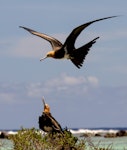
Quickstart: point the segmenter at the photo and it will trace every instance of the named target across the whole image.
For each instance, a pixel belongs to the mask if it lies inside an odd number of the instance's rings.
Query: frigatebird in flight
[[[84,29],[88,26],[95,22],[97,22],[103,20],[113,18],[118,16],[109,16],[111,17],[107,17],[103,18],[88,22],[79,26],[72,30],[72,31],[65,41],[65,43],[63,44],[58,40],[53,37],[50,36],[43,33],[40,33],[31,29],[21,26],[20,27],[26,30],[32,34],[40,37],[50,42],[51,46],[52,46],[52,50],[47,53],[45,57],[40,59],[40,61],[44,60],[46,58],[51,57],[57,59],[64,59],[62,58],[70,59],[75,66],[79,68],[82,66],[86,56],[88,53],[88,52],[92,46],[96,41],[99,37],[97,37],[92,40],[79,48],[75,48],[75,42],[77,38],[82,31]]]

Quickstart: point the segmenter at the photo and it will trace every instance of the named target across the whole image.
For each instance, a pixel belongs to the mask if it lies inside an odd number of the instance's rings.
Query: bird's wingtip
[[[21,28],[25,29],[27,28],[23,26],[19,26],[19,28]]]
[[[19,26],[19,28],[23,28],[23,26]]]
[[[95,40],[99,39],[101,37],[96,37]]]
[[[113,15],[115,16],[111,16],[114,17],[119,17],[124,15]]]
[[[112,15],[114,16],[106,17],[105,19],[118,17],[121,17],[123,15]]]

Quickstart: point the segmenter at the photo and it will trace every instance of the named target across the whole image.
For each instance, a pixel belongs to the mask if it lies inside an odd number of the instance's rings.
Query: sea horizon
[[[111,130],[109,129],[116,130],[127,130],[127,129],[126,125],[125,127],[119,127],[115,126],[117,127],[67,127],[67,129],[71,129],[76,130],[83,129],[96,130],[101,130],[99,129],[106,130]],[[12,131],[10,130],[15,131],[21,130],[22,127],[21,127],[19,128],[15,129],[17,128],[0,128],[0,131]],[[38,129],[40,128],[32,127],[23,127],[24,128],[33,128]],[[65,128],[64,126],[63,129]]]

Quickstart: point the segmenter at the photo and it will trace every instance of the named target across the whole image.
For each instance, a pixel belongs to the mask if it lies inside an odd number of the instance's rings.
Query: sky
[[[33,128],[31,127],[39,128],[38,123],[38,117],[41,116],[43,109],[42,97],[44,96],[46,102],[50,105],[52,114],[61,125],[62,127],[75,128],[108,127],[127,127],[127,108],[127,30],[127,1],[105,0],[107,1],[98,0],[94,1],[90,0],[82,0],[74,1],[70,0],[58,1],[59,0],[49,1],[34,0],[28,1],[24,0],[20,1],[13,0],[9,1],[5,0],[1,0],[0,3],[0,80],[0,129],[8,129]],[[43,62],[40,62],[40,58],[46,55],[47,52],[51,50],[51,45],[46,41],[27,32],[18,26],[24,26],[46,34],[55,37],[63,43],[74,28],[89,21],[118,14],[118,17],[94,23],[81,32],[74,46],[77,48],[97,37],[100,37],[90,50],[81,69],[75,67],[70,60],[57,60],[50,58],[45,59]]]

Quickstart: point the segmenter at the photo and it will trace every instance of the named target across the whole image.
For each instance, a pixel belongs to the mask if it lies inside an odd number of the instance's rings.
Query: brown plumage
[[[43,130],[44,132],[53,133],[55,132],[56,134],[56,132],[61,133],[63,132],[61,126],[60,125],[51,114],[50,111],[50,107],[47,103],[46,105],[43,97],[42,101],[43,99],[44,110],[42,114],[43,115],[39,117],[39,128]]]
[[[30,32],[30,33],[40,37],[50,42],[51,46],[52,46],[52,50],[47,53],[45,57],[40,59],[40,61],[48,57],[51,57],[57,59],[61,59],[63,58],[70,59],[75,66],[79,68],[82,66],[86,56],[88,53],[88,52],[92,46],[96,41],[99,37],[98,37],[94,39],[88,43],[81,47],[76,49],[74,45],[77,38],[82,31],[83,30],[88,26],[93,23],[99,21],[115,17],[118,17],[116,16],[113,16],[109,17],[103,18],[88,22],[73,29],[69,36],[67,38],[64,44],[63,44],[58,40],[53,37],[47,35],[42,33],[37,32],[31,29],[21,26],[20,27]]]

